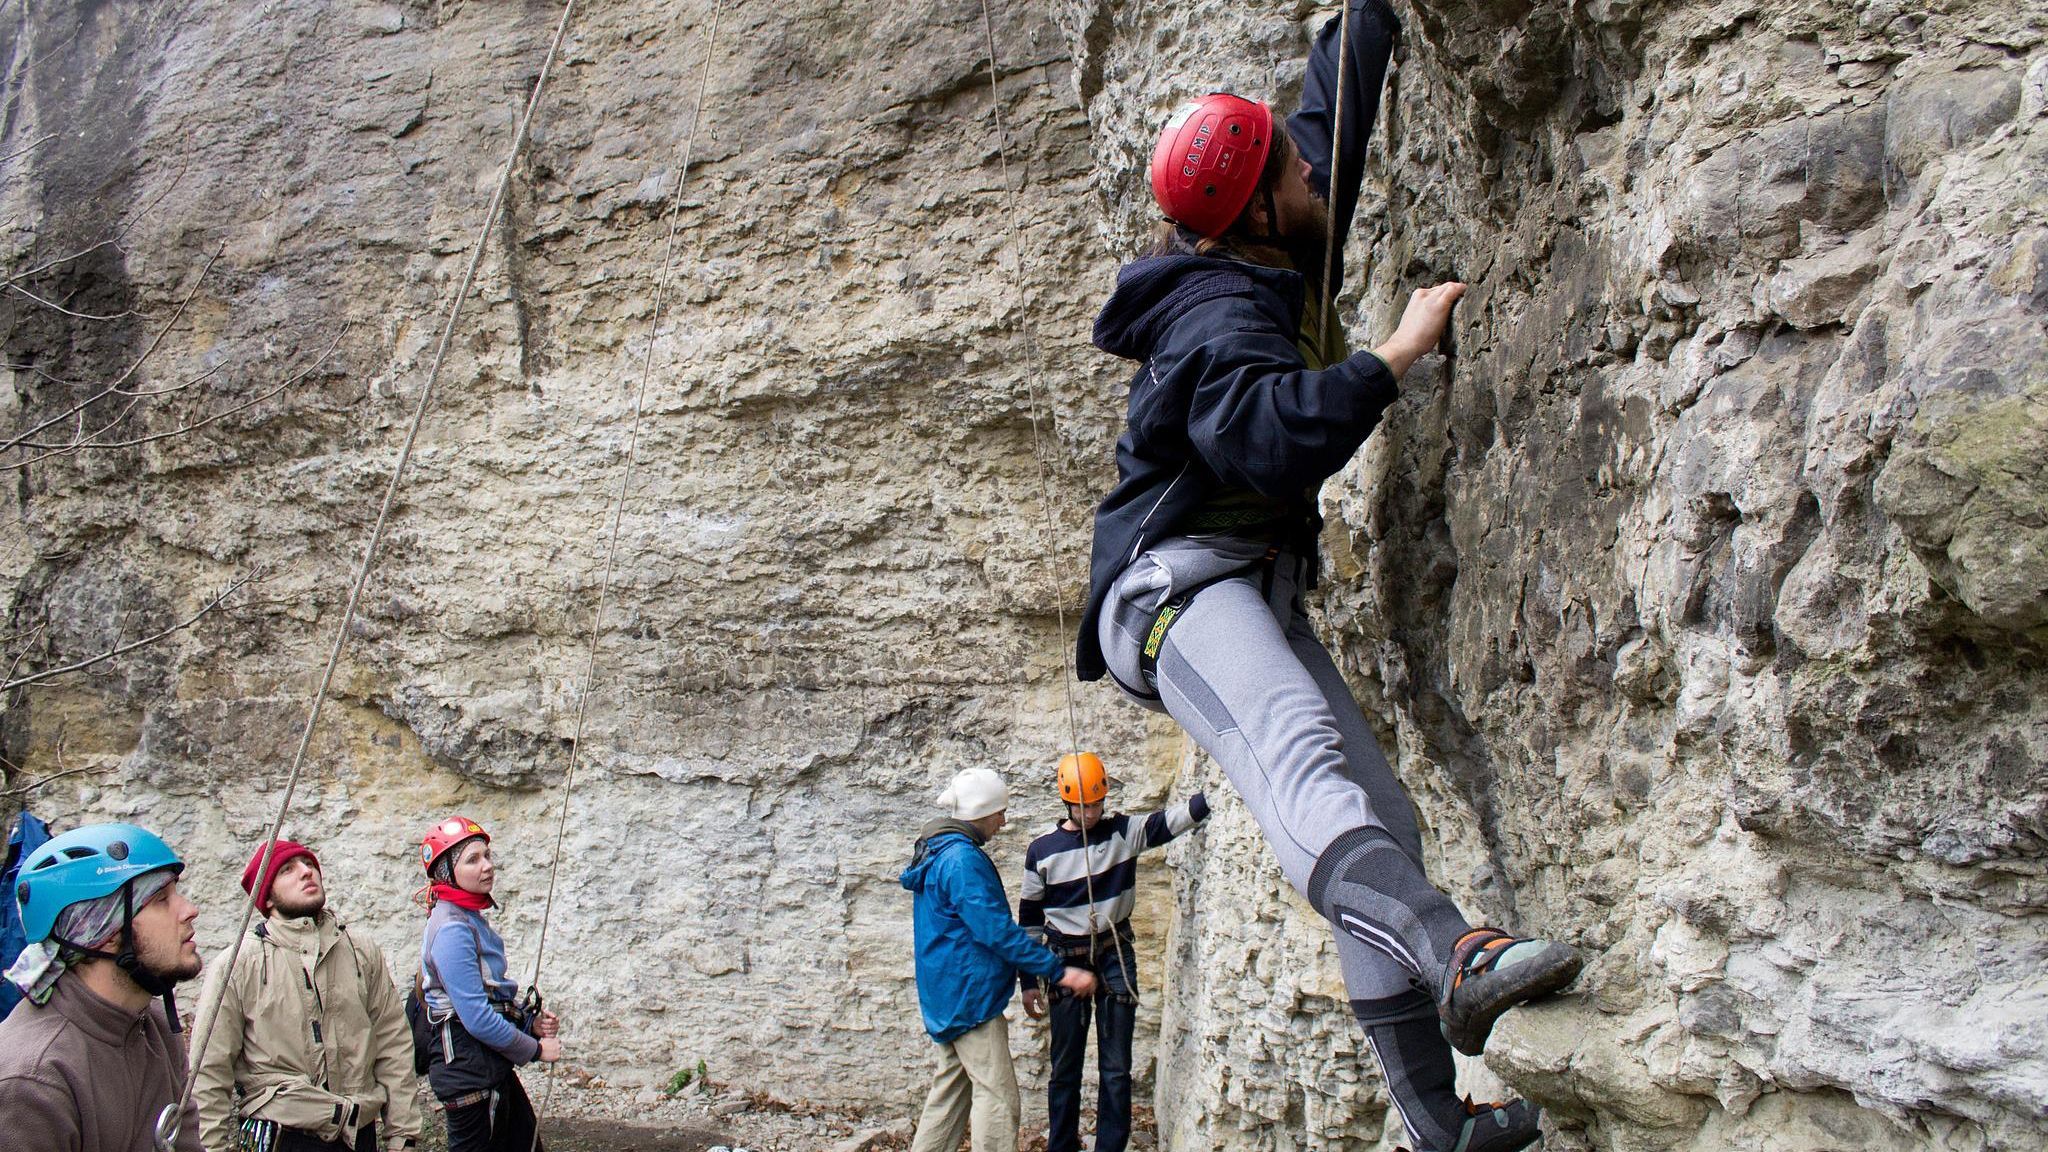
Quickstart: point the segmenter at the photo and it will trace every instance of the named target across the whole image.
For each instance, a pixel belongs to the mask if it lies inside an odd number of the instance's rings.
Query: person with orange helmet
[[[1283,123],[1268,104],[1228,93],[1205,96],[1167,122],[1151,158],[1151,188],[1164,219],[1144,257],[1124,266],[1093,330],[1097,347],[1134,362],[1126,430],[1117,444],[1118,481],[1096,511],[1088,600],[1077,639],[1076,668],[1083,680],[1110,676],[1131,699],[1171,715],[1224,769],[1294,885],[1330,923],[1352,1004],[1418,1152],[1508,1152],[1539,1138],[1538,1111],[1524,1102],[1470,1106],[1456,1094],[1452,1047],[1477,1055],[1501,1012],[1570,983],[1582,962],[1572,947],[1475,926],[1426,877],[1415,811],[1302,604],[1317,575],[1318,490],[1366,442],[1412,365],[1438,345],[1465,285],[1451,281],[1414,291],[1393,334],[1371,351],[1351,352],[1331,314],[1343,273],[1325,254],[1341,255],[1399,22],[1385,0],[1349,0],[1349,34],[1332,18],[1314,40],[1300,110]]]
[[[494,903],[495,870],[487,831],[477,822],[460,815],[437,822],[422,839],[421,860],[429,881],[430,913],[423,939],[420,976],[409,1006],[418,1054],[415,1061],[445,1109],[449,1152],[538,1152],[535,1112],[514,1069],[521,1064],[560,1060],[559,1023],[552,1014],[522,1007],[518,982],[509,976],[504,942],[483,915]]]
[[[1210,814],[1205,795],[1199,792],[1184,801],[1140,818],[1122,813],[1104,816],[1110,783],[1103,761],[1095,753],[1079,752],[1061,757],[1056,780],[1067,818],[1029,844],[1017,921],[1067,963],[1096,973],[1098,991],[1094,997],[1056,996],[1050,1004],[1051,1064],[1049,1079],[1047,1152],[1078,1152],[1082,1075],[1092,1014],[1096,1016],[1098,1071],[1095,1152],[1124,1152],[1130,1135],[1132,1046],[1138,1002],[1134,944],[1128,921],[1135,907],[1136,858],[1199,826]],[[1034,976],[1022,975],[1024,1010],[1035,1019],[1048,1013],[1047,996]]]

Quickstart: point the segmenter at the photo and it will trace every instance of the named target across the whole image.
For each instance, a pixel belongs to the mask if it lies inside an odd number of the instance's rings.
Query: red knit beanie
[[[275,842],[266,871],[257,886],[257,869],[263,861],[263,848],[259,846],[245,867],[241,880],[244,890],[254,895],[258,910],[267,915],[270,910],[270,890],[279,871],[292,859],[303,856],[312,860],[316,868],[320,866],[317,857],[308,847],[293,841],[281,840]]]

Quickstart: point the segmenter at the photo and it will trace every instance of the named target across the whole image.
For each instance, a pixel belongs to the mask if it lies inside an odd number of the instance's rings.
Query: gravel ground
[[[572,1070],[562,1078],[544,1109],[543,1136],[548,1152],[893,1152],[909,1147],[912,1126],[908,1117],[782,1101],[766,1093],[727,1086],[693,1086],[675,1094],[620,1088]],[[1157,1146],[1151,1108],[1139,1103],[1134,1109],[1133,1150],[1147,1152]],[[422,1152],[446,1152],[438,1105],[423,1091],[422,1106],[428,1120]],[[1027,1124],[1020,1138],[1020,1152],[1043,1152],[1046,1144],[1042,1127]],[[546,1094],[546,1079],[535,1075],[528,1080],[529,1091],[538,1107]],[[1083,1113],[1084,1136],[1092,1125],[1091,1108]]]
[[[550,1152],[884,1152],[909,1146],[910,1126],[907,1118],[871,1118],[859,1113],[784,1102],[762,1093],[726,1088],[693,1088],[674,1094],[617,1088],[593,1078],[579,1082],[566,1075],[544,1108],[543,1139]],[[425,1152],[446,1152],[438,1105],[423,1094],[428,1124],[422,1145]],[[544,1078],[529,1078],[528,1091],[539,1107],[546,1091]]]

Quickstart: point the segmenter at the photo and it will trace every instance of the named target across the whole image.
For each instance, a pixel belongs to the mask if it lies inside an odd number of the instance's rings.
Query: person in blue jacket
[[[1123,267],[1093,330],[1096,346],[1139,365],[1131,378],[1127,428],[1117,445],[1118,481],[1096,512],[1088,603],[1077,640],[1077,671],[1084,680],[1109,675],[1129,697],[1169,714],[1218,762],[1256,820],[1288,879],[1330,923],[1351,1002],[1417,1152],[1501,1152],[1538,1139],[1538,1111],[1524,1102],[1473,1104],[1456,1094],[1452,1048],[1477,1056],[1500,1013],[1570,983],[1582,962],[1572,947],[1472,925],[1426,875],[1416,814],[1343,677],[1315,634],[1302,599],[1316,577],[1319,487],[1354,455],[1397,396],[1400,378],[1438,343],[1464,285],[1452,281],[1413,292],[1395,332],[1374,350],[1352,353],[1332,316],[1341,267],[1324,268],[1326,249],[1341,254],[1399,22],[1385,0],[1351,0],[1348,37],[1333,18],[1315,38],[1299,111],[1282,124],[1267,104],[1224,93],[1206,96],[1167,123],[1151,161],[1152,192],[1165,218],[1145,256]],[[1342,140],[1335,140],[1340,49],[1345,51]]]
[[[926,825],[915,844],[912,860],[899,879],[914,895],[915,980],[925,1029],[938,1047],[939,1068],[918,1124],[910,1152],[954,1152],[971,1125],[974,1152],[1016,1152],[1021,1107],[1004,1012],[1016,988],[1019,971],[1045,978],[1083,998],[1093,994],[1096,980],[1087,970],[1066,966],[1050,949],[1030,938],[1015,922],[996,868],[981,847],[1006,824],[1007,790],[999,774],[981,767],[960,771],[938,799],[948,815]]]
[[[25,947],[26,941],[16,901],[9,895],[15,891],[21,864],[50,838],[47,825],[31,813],[23,809],[8,836],[4,867],[0,872],[0,972],[12,966]],[[22,997],[18,988],[9,982],[0,979],[0,1019],[5,1019]]]
[[[515,1070],[519,1065],[560,1060],[559,1022],[549,1013],[529,1011],[520,1004],[519,983],[509,975],[504,942],[482,913],[492,907],[495,872],[488,833],[474,821],[457,815],[437,823],[424,838],[421,858],[430,880],[431,908],[423,939],[419,991],[408,1005],[416,1047],[416,1070],[423,1072],[445,1111],[449,1152],[540,1152],[536,1115]]]

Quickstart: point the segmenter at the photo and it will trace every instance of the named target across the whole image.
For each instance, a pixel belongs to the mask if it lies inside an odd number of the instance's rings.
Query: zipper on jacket
[[[1168,486],[1155,501],[1137,528],[1137,536],[1131,553],[1124,563],[1126,567],[1137,559],[1141,552],[1144,530],[1163,502],[1170,494],[1184,476],[1189,466],[1190,461],[1184,461],[1182,467]],[[1156,386],[1164,386],[1158,379],[1154,361],[1148,357],[1145,368]]]

